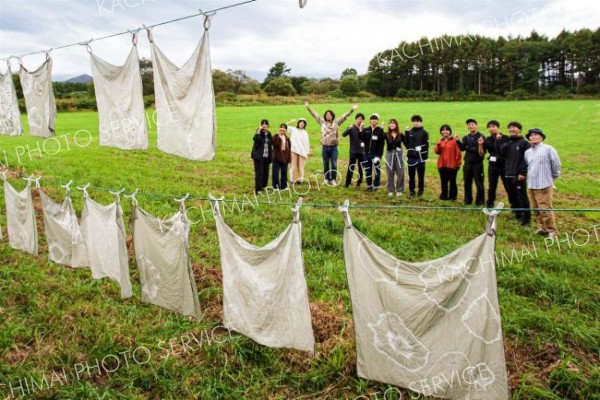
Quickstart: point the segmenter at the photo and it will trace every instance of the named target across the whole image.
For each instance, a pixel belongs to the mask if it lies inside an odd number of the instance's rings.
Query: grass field
[[[103,399],[212,398],[385,398],[400,398],[389,386],[358,378],[351,311],[342,252],[343,218],[335,207],[302,207],[304,258],[317,350],[314,358],[296,351],[266,348],[240,335],[211,329],[221,324],[221,272],[217,236],[207,201],[188,201],[189,217],[194,222],[190,238],[191,257],[204,316],[199,323],[140,301],[139,273],[131,256],[130,273],[134,289],[134,297],[121,301],[119,286],[108,280],[93,281],[88,270],[73,270],[49,263],[37,197],[40,254],[37,258],[10,248],[5,237],[0,246],[0,396],[25,394],[27,398]],[[218,109],[218,154],[214,161],[206,163],[188,161],[156,151],[156,127],[152,123],[149,151],[126,151],[98,146],[96,112],[59,113],[56,126],[60,144],[33,137],[0,137],[0,160],[15,172],[8,180],[19,190],[26,184],[15,176],[42,175],[42,188],[57,201],[64,197],[59,184],[73,179],[76,184],[130,191],[138,188],[140,206],[159,217],[174,213],[178,205],[170,198],[190,192],[193,197],[224,196],[228,199],[253,197],[253,171],[250,153],[253,133],[261,118],[269,118],[273,132],[280,122],[306,116],[313,152],[306,169],[313,185],[303,198],[307,204],[339,204],[348,198],[353,205],[395,205],[448,206],[437,199],[439,179],[433,160],[428,163],[425,197],[420,200],[406,198],[389,200],[385,190],[370,194],[356,188],[322,187],[319,134],[316,124],[301,105]],[[506,255],[496,268],[511,397],[515,399],[600,399],[600,212],[557,212],[561,242],[547,247],[542,238],[521,227],[505,211],[498,219],[497,253]],[[396,117],[404,127],[413,113],[420,113],[434,143],[441,123],[448,123],[461,135],[466,132],[464,122],[469,116],[478,120],[482,132],[488,119],[499,119],[505,132],[508,121],[518,119],[525,128],[541,127],[562,158],[563,175],[556,183],[555,208],[600,208],[600,166],[595,129],[600,125],[599,101],[535,101],[474,103],[368,103],[358,109],[366,115],[376,111],[385,121]],[[443,256],[483,232],[486,217],[480,211],[377,209],[351,209],[354,225],[388,252],[409,262]],[[228,224],[251,243],[266,245],[288,225],[292,216],[286,203],[296,202],[297,195],[285,197],[261,197],[260,205],[222,214]],[[90,196],[104,205],[113,200],[112,194],[90,188]],[[313,105],[320,114],[330,107],[340,116],[349,105]],[[340,170],[347,165],[348,143],[344,139],[340,149]],[[82,211],[81,194],[73,191],[75,210]],[[199,340],[183,349],[181,339],[193,335]],[[85,132],[77,134],[78,146],[72,138],[81,129],[92,133],[91,145]],[[132,207],[123,199],[126,224]],[[2,211],[0,221],[6,237],[6,216]],[[105,358],[107,369],[95,364]],[[27,153],[41,145],[42,152]],[[461,177],[458,201],[462,201]],[[507,201],[501,189],[500,200]]]

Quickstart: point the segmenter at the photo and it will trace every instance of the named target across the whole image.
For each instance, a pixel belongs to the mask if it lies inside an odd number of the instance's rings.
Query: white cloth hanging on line
[[[135,204],[133,208],[132,225],[134,245],[142,292],[141,300],[150,303],[200,320],[201,312],[193,271],[189,259],[189,236],[190,224],[183,209],[166,220],[161,220],[149,214]]]
[[[89,266],[89,261],[85,244],[80,229],[76,214],[74,210],[69,192],[67,192],[61,205],[55,202],[39,188],[38,190],[41,200],[45,230],[48,247],[48,256],[49,260],[59,264],[67,265],[73,268]]]
[[[299,205],[295,209],[295,220],[277,239],[262,247],[254,246],[235,234],[223,220],[218,208],[218,200],[211,198],[219,241],[223,274],[223,308],[224,324],[228,329],[237,331],[266,346],[292,348],[314,353],[314,341],[301,246],[301,224],[298,217]]]
[[[122,215],[122,210],[118,200],[111,204],[106,206],[101,205],[92,200],[84,190],[84,205],[81,218],[80,227],[81,233],[88,252],[89,264],[94,279],[109,278],[120,284],[122,298],[127,298],[132,296],[128,264],[128,256],[125,237],[125,230]]]
[[[37,233],[37,229],[34,209],[31,192],[30,181],[27,182],[27,187],[18,193],[8,181],[4,178],[4,191],[7,221],[9,244],[12,248],[24,251],[36,256],[38,255]]]
[[[22,128],[21,119],[16,92],[13,81],[11,69],[9,67],[5,74],[0,73],[0,134],[3,135],[17,136],[22,134]]]
[[[487,232],[444,257],[430,261],[412,263],[398,260],[376,245],[352,226],[346,205],[342,210],[345,214],[346,226],[344,233],[344,255],[351,297],[357,349],[357,373],[361,377],[408,388],[423,395],[449,399],[508,399],[508,388],[495,273],[495,220],[498,210],[491,214]]]
[[[150,45],[151,49],[155,92],[155,100],[157,119],[157,146],[159,150],[191,160],[202,161],[212,160],[215,156],[216,146],[216,115],[215,100],[212,81],[208,30],[205,30],[203,37],[189,60],[180,68],[171,62],[151,39]]]
[[[34,136],[49,137],[53,135],[55,131],[55,121],[57,112],[54,94],[52,84],[52,78],[51,74],[53,62],[48,55],[46,61],[33,72],[28,71],[22,64],[20,68],[19,75],[27,110],[27,117],[29,125],[30,134]]]
[[[109,63],[90,53],[93,79],[99,119],[99,134],[101,146],[111,146],[127,150],[148,148],[148,134],[146,126],[142,84],[137,47],[133,45],[128,58],[122,66],[117,66]]]

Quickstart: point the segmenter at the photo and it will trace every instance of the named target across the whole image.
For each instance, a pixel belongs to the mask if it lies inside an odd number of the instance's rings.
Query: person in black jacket
[[[251,157],[254,161],[255,181],[255,193],[261,195],[263,189],[267,187],[268,183],[269,169],[272,158],[273,147],[272,144],[272,135],[268,129],[269,123],[267,119],[263,119],[253,138],[253,147],[251,153]]]
[[[367,183],[367,191],[375,191],[379,190],[381,173],[381,158],[383,154],[385,143],[385,134],[382,128],[378,126],[379,118],[378,114],[372,114],[370,117],[370,126],[363,130],[363,141],[365,144],[365,158],[363,162],[363,167]]]
[[[485,139],[484,148],[489,153],[488,176],[488,193],[486,203],[486,208],[493,208],[495,203],[498,180],[500,178],[507,193],[508,193],[507,185],[505,175],[505,163],[504,159],[500,153],[501,148],[510,138],[499,131],[500,124],[497,120],[492,120],[487,123],[487,128],[490,136]]]
[[[513,121],[508,124],[508,129],[510,134],[509,141],[501,147],[501,154],[505,160],[505,175],[509,200],[511,204],[511,208],[516,209],[513,213],[522,226],[529,226],[531,217],[531,214],[526,185],[527,171],[527,164],[525,160],[524,153],[530,146],[529,142],[521,135],[522,126],[519,122]]]
[[[473,202],[473,196],[472,191],[473,181],[475,182],[476,192],[475,204],[483,207],[485,194],[483,161],[485,152],[484,145],[484,136],[478,131],[477,122],[473,119],[467,119],[466,122],[469,133],[463,137],[462,141],[458,143],[461,150],[465,152],[463,173],[464,181],[464,205],[471,205]]]
[[[362,163],[364,160],[365,148],[365,144],[362,140],[363,130],[363,125],[365,117],[362,113],[358,113],[355,118],[355,124],[354,124],[347,128],[343,135],[345,137],[350,135],[350,159],[346,176],[345,187],[348,188],[351,183],[353,174],[358,164],[358,174],[357,187],[360,187],[363,177]]]
[[[428,132],[422,126],[423,118],[419,115],[414,115],[410,118],[414,128],[406,127],[404,138],[404,143],[407,150],[407,160],[409,180],[409,185],[410,197],[415,196],[415,172],[418,177],[418,196],[422,197],[424,191],[425,173],[425,163],[428,158],[429,138]]]

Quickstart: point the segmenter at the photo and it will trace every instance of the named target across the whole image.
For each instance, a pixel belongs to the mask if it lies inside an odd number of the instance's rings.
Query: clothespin
[[[125,190],[125,188],[121,188],[120,190],[116,191],[109,190],[109,194],[110,193],[114,195],[117,202],[121,201],[120,200],[120,196]]]
[[[94,39],[90,39],[89,41],[80,42],[79,44],[85,47],[87,52],[90,54],[92,54],[92,50],[90,46],[90,44],[93,40]]]
[[[300,213],[300,208],[303,202],[303,197],[299,197],[299,198],[296,204],[291,210],[294,214],[293,219],[293,223],[298,223],[300,222],[300,218],[299,211]]]
[[[137,34],[137,33],[139,30],[140,29],[133,31],[132,30],[128,30],[128,31],[132,36],[132,44],[135,46],[137,46],[138,41]]]
[[[142,25],[142,28],[146,30],[149,42],[152,43],[154,43],[152,32],[150,27],[145,26],[147,25]]]
[[[72,185],[73,181],[74,180],[70,180],[67,184],[64,185],[60,185],[61,187],[65,189],[66,195],[66,196],[70,196],[70,186]]]
[[[300,8],[304,8],[307,2],[307,0],[299,0],[299,6]]]
[[[185,201],[187,201],[190,196],[190,193],[187,193],[184,197],[180,198],[175,198],[174,200],[179,203],[180,203],[180,211],[183,213],[185,213]]]
[[[82,187],[77,186],[77,189],[82,191],[83,192],[83,196],[84,198],[88,198],[89,196],[87,190],[87,189],[90,185],[90,183],[88,183]]]
[[[496,236],[496,220],[497,216],[504,207],[504,203],[500,203],[493,209],[482,209],[483,213],[487,215],[488,219],[486,227],[486,233],[490,236]]]
[[[346,228],[349,229],[353,226],[352,225],[351,219],[349,213],[349,201],[347,198],[344,202],[343,206],[338,207],[339,211],[343,214],[345,222]]]
[[[138,205],[138,201],[137,201],[136,197],[135,197],[139,190],[137,187],[132,194],[128,195],[124,195],[125,198],[130,198],[133,206],[137,206]]]
[[[218,203],[219,201],[223,201],[224,197],[216,198],[212,196],[213,195],[209,193],[209,199],[211,202],[211,207],[213,211],[213,214],[215,217],[219,215],[219,210]]]

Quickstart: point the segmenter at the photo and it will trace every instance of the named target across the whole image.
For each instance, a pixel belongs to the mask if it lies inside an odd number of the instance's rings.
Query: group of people
[[[529,226],[533,207],[538,226],[536,233],[555,238],[557,231],[552,206],[554,182],[560,175],[560,159],[554,148],[543,143],[545,135],[540,128],[529,129],[524,138],[521,134],[522,126],[517,120],[507,124],[509,136],[500,133],[500,123],[493,119],[486,125],[490,136],[486,138],[478,129],[477,120],[466,119],[467,134],[461,140],[448,124],[443,124],[439,130],[441,137],[433,149],[438,156],[437,166],[441,184],[440,200],[458,200],[457,176],[459,169],[463,166],[464,190],[464,204],[494,208],[499,179],[505,188],[514,216],[522,226]],[[408,166],[409,190],[410,196],[422,197],[425,187],[425,173],[429,150],[429,134],[423,127],[423,118],[415,114],[411,118],[412,127],[407,126],[401,133],[397,119],[389,119],[386,132],[380,125],[380,116],[372,113],[366,126],[364,113],[357,113],[354,122],[342,133],[342,137],[349,137],[350,151],[345,180],[346,189],[354,182],[359,188],[365,178],[367,192],[380,190],[382,164],[386,164],[388,197],[402,196],[404,191],[404,166]],[[278,191],[288,188],[287,176],[289,163],[292,184],[301,184],[304,180],[304,165],[310,149],[305,119],[300,118],[295,127],[287,127],[293,120],[280,126],[276,136],[269,133],[267,120],[263,120],[254,137],[252,153],[255,169],[255,193],[260,194],[268,185],[269,165],[273,164],[272,187]],[[336,120],[333,110],[327,110],[322,117],[305,102],[305,106],[321,128],[321,137],[324,185],[337,186],[337,163],[340,125],[358,108],[357,104]],[[488,188],[486,201],[484,178],[484,160],[488,153]],[[358,172],[357,180],[353,180],[354,172]],[[473,185],[475,185],[475,198],[473,198]]]

